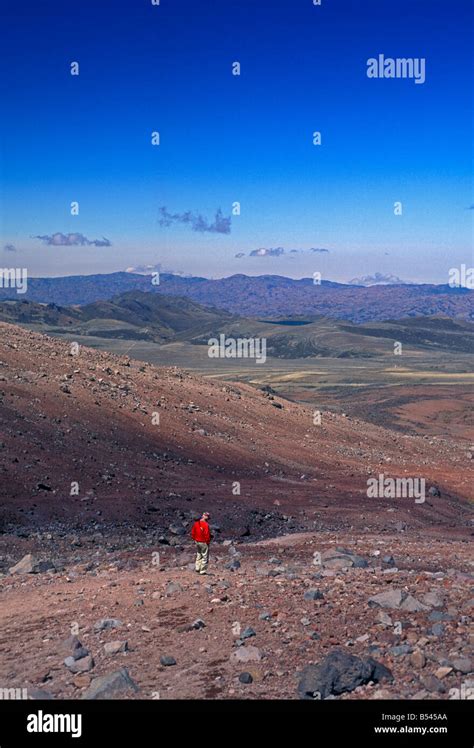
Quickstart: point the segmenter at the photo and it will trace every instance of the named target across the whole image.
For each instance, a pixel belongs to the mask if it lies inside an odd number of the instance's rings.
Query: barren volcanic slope
[[[0,687],[26,689],[30,698],[294,698],[317,694],[339,698],[447,698],[474,683],[469,631],[471,603],[468,544],[470,538],[469,461],[455,441],[405,436],[357,420],[324,412],[320,426],[315,426],[311,410],[244,385],[222,385],[176,369],[159,368],[85,348],[71,356],[69,344],[7,324],[0,324],[1,507],[0,562]],[[408,499],[367,499],[366,477],[379,474],[423,476],[434,490],[423,505]],[[209,577],[194,575],[189,530],[193,515],[204,507],[211,510],[214,536]],[[337,690],[326,658],[341,670],[347,691]],[[240,482],[240,496],[231,490]]]
[[[1,323],[0,372],[2,431],[2,520],[32,522],[63,518],[147,521],[159,528],[161,520],[177,507],[195,509],[210,502],[219,509],[219,522],[232,533],[246,532],[249,523],[272,535],[283,514],[292,516],[297,529],[323,517],[339,526],[352,523],[374,527],[409,516],[416,525],[462,522],[468,493],[470,464],[465,451],[449,440],[397,435],[380,427],[323,412],[321,425],[313,425],[313,411],[245,385],[233,386],[216,383],[173,368],[163,369],[81,347],[78,355],[70,355],[70,344]],[[366,497],[367,477],[381,473],[391,476],[425,476],[428,485],[440,488],[441,496],[416,506],[407,499],[396,505]],[[267,522],[255,525],[255,510],[262,508],[274,512]],[[240,496],[232,483],[240,482]]]

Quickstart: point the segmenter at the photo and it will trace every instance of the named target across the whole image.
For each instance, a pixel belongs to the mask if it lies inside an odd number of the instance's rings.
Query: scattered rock
[[[436,592],[428,592],[423,596],[422,600],[423,604],[429,607],[433,608],[442,607],[444,601],[442,597]]]
[[[15,565],[9,569],[10,574],[41,573],[56,569],[53,563],[49,561],[39,561],[36,557],[31,554],[27,554]]]
[[[120,694],[124,694],[128,692],[138,692],[139,688],[130,676],[126,668],[122,668],[114,672],[94,679],[86,692],[82,695],[82,699],[90,699],[94,700],[105,699],[111,699],[119,697]]]
[[[177,536],[181,536],[186,534],[186,529],[181,525],[177,524],[173,524],[168,527],[170,533]]]
[[[164,667],[172,666],[176,665],[176,661],[174,657],[170,656],[160,656],[160,661],[161,665],[166,666]]]
[[[427,606],[423,604],[411,595],[407,595],[404,599],[399,607],[403,610],[410,612],[417,612],[429,610]]]
[[[456,658],[452,660],[452,665],[455,670],[464,674],[468,674],[472,672],[473,668],[472,667],[472,660],[466,656],[461,658]]]
[[[91,655],[87,655],[81,658],[76,659],[72,656],[66,658],[64,661],[65,666],[73,673],[82,673],[90,671],[94,666],[94,661]]]
[[[89,686],[91,682],[91,678],[89,675],[85,674],[78,674],[73,680],[73,682],[77,689],[78,688],[85,688]]]
[[[231,654],[230,659],[233,662],[243,662],[260,661],[262,656],[260,651],[257,647],[253,646],[242,646],[237,649]]]
[[[169,582],[166,586],[165,591],[166,595],[171,595],[179,593],[183,591],[183,590],[182,586],[178,583],[173,582]]]
[[[377,619],[378,621],[386,626],[392,626],[393,622],[391,616],[383,610],[379,610],[377,613]]]
[[[380,663],[369,657],[364,660],[341,649],[336,649],[316,665],[309,665],[304,668],[298,687],[300,698],[306,699],[319,698],[324,699],[331,695],[339,695],[345,692],[350,692],[359,686],[366,684],[370,681],[378,682],[384,679],[392,681],[393,677],[389,669]]]
[[[450,615],[441,611],[437,611],[435,610],[430,613],[428,617],[428,621],[431,622],[449,621],[453,620],[453,616]]]
[[[229,563],[225,565],[225,568],[234,571],[238,570],[241,566],[240,562],[236,558]]]
[[[109,642],[104,645],[104,651],[106,655],[114,655],[119,653],[128,651],[128,641],[120,641],[118,640],[116,641]]]
[[[97,633],[101,631],[113,628],[118,628],[123,625],[121,621],[117,619],[110,618],[106,619],[102,619],[98,621],[94,624],[94,632]]]
[[[368,602],[369,606],[374,607],[378,606],[379,607],[393,609],[399,609],[403,600],[403,595],[402,590],[394,589],[384,592],[383,592],[369,598]]]
[[[440,637],[444,635],[445,631],[445,626],[441,623],[437,623],[433,625],[429,631],[433,636]]]
[[[330,558],[324,561],[322,565],[327,569],[335,570],[339,570],[345,568],[349,568],[355,565],[354,564],[351,558],[347,556],[340,556],[338,557]]]
[[[194,629],[201,629],[205,627],[206,626],[205,622],[201,619],[197,619],[191,624],[191,628]]]
[[[430,674],[423,677],[421,679],[422,684],[426,690],[432,693],[444,693],[446,689],[440,680],[433,675]]]
[[[410,657],[410,664],[414,667],[420,669],[424,667],[426,663],[426,657],[424,653],[420,650],[415,650]]]
[[[239,676],[239,681],[244,684],[249,684],[253,682],[253,678],[251,674],[248,672],[241,672]]]
[[[401,644],[403,645],[397,645],[390,648],[389,651],[392,655],[397,656],[401,656],[412,653],[413,649],[410,645],[406,644]]]
[[[90,651],[82,645],[77,636],[71,636],[60,644],[58,648],[59,654],[65,655],[67,657],[71,657],[75,660],[77,660],[88,655]]]
[[[438,668],[435,672],[435,677],[441,680],[452,672],[453,672],[453,668],[448,666]]]
[[[41,689],[28,689],[28,699],[33,700],[53,700],[55,696],[48,691]]]
[[[246,627],[244,631],[240,634],[240,639],[243,640],[256,636],[256,633],[252,627]]]

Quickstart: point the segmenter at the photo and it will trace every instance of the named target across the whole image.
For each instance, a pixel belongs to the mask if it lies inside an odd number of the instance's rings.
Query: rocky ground
[[[97,536],[18,538],[14,556],[31,553],[0,578],[0,687],[27,688],[30,697],[93,698],[236,698],[449,699],[474,686],[472,561],[467,542],[459,540],[432,541],[417,534],[385,537],[316,532],[251,543],[228,541],[213,544],[209,575],[200,577],[193,570],[192,544],[183,535],[177,545],[142,548],[132,542],[130,550],[106,550]],[[327,656],[337,659],[337,675],[325,665]]]
[[[0,323],[0,689],[27,689],[28,695],[74,698],[341,698],[450,698],[472,687],[472,618],[472,452],[452,438],[409,436],[322,408],[321,424],[314,423],[312,410],[248,385],[223,385],[174,368],[160,368],[84,348],[73,356],[67,343]],[[423,476],[427,484],[427,500],[367,498],[367,478],[382,473],[389,476]],[[214,538],[209,577],[195,575],[189,530],[194,517],[204,509],[211,510]]]

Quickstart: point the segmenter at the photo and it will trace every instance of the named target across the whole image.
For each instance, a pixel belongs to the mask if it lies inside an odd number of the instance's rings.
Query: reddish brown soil
[[[228,547],[213,545],[209,577],[199,577],[186,564],[192,560],[191,544],[186,540],[182,550],[167,548],[161,554],[161,568],[152,564],[152,551],[95,553],[96,542],[83,538],[83,548],[75,551],[85,560],[95,559],[92,570],[86,571],[86,564],[69,561],[65,573],[11,576],[0,579],[0,628],[2,635],[0,654],[0,686],[45,690],[59,698],[81,698],[92,678],[125,666],[140,689],[135,698],[162,698],[297,698],[298,673],[307,664],[319,661],[337,645],[364,658],[370,646],[380,647],[373,655],[392,670],[394,683],[365,686],[341,698],[448,698],[451,688],[460,688],[469,676],[452,669],[446,676],[435,676],[441,666],[460,657],[472,657],[472,633],[468,630],[473,601],[470,594],[468,545],[460,541],[431,541],[419,535],[366,536],[356,542],[351,534],[315,533],[282,537],[277,540],[237,546],[242,567],[235,572],[224,569],[230,558]],[[378,621],[378,610],[367,605],[370,596],[393,588],[407,590],[420,600],[426,592],[435,592],[443,598],[443,610],[450,618],[441,637],[430,634],[429,610],[417,613],[389,610],[393,623],[401,622],[401,632]],[[369,568],[337,571],[316,581],[312,553],[343,545],[369,559]],[[75,676],[63,665],[64,653],[61,647],[76,623],[78,639],[94,655],[95,667],[86,675]],[[243,630],[250,625],[257,634],[245,643],[259,648],[262,660],[238,665],[230,659],[238,637],[233,626],[237,621]],[[422,667],[411,665],[410,655],[393,655],[389,648],[405,643],[424,653],[427,663]],[[104,653],[104,643],[116,640],[127,641],[130,651],[111,656]],[[121,620],[122,627],[94,634],[94,622],[111,617]],[[323,600],[304,601],[304,591],[314,586],[324,593]],[[393,552],[398,570],[384,572],[383,555]],[[36,547],[32,540],[17,543],[17,556]],[[199,618],[207,625],[200,630],[178,631]],[[243,670],[251,673],[254,682],[245,686],[237,680]],[[176,658],[176,666],[164,667],[159,663],[162,654]],[[183,589],[168,594],[166,588],[172,580]],[[263,611],[271,612],[270,622],[258,618]],[[66,544],[56,541],[56,551],[66,552]],[[267,576],[272,569],[278,571],[278,576]],[[320,639],[310,638],[315,631]]]
[[[251,509],[271,509],[291,517],[302,530],[310,519],[340,526],[385,527],[390,507],[401,521],[409,520],[414,526],[465,525],[472,483],[473,464],[455,440],[402,435],[376,425],[324,411],[321,426],[313,425],[313,412],[308,408],[277,398],[271,400],[262,392],[244,384],[227,386],[173,368],[163,369],[81,347],[78,357],[69,355],[69,344],[6,324],[0,324],[1,512],[4,522],[32,524],[51,521],[79,520],[81,525],[93,521],[130,521],[157,525],[170,519],[177,508],[197,509],[210,505],[223,528],[237,533],[251,522]],[[367,477],[379,475],[425,477],[428,486],[438,486],[442,495],[416,506],[412,500],[367,499]],[[79,495],[71,495],[71,483],[79,483]],[[235,480],[241,484],[240,496],[232,493]],[[153,413],[159,413],[160,425],[152,425]],[[275,527],[269,525],[267,534],[274,534]],[[265,523],[259,528],[265,534]]]
[[[369,685],[340,698],[445,698],[471,674],[456,670],[455,660],[472,656],[469,626],[471,609],[470,568],[472,462],[456,440],[405,435],[365,421],[324,411],[321,426],[313,425],[312,410],[243,385],[222,385],[176,369],[163,369],[83,348],[77,356],[69,356],[67,344],[2,323],[0,327],[0,485],[2,532],[0,536],[0,688],[45,689],[55,697],[80,698],[92,678],[126,666],[144,698],[295,698],[299,670],[340,646],[365,657],[375,645],[377,658],[393,670],[394,684]],[[442,611],[448,616],[442,636],[430,632],[429,610],[417,613],[390,611],[394,624],[380,623],[367,598],[393,586],[419,598],[432,591],[443,597]],[[377,475],[422,477],[441,492],[419,505],[408,499],[367,499],[366,478]],[[209,578],[199,578],[192,570],[192,549],[188,536],[193,515],[204,507],[210,509],[215,527]],[[370,566],[322,574],[313,563],[313,553],[340,544],[367,558]],[[76,623],[79,638],[95,657],[94,669],[79,678],[68,671],[61,645]],[[234,623],[255,628],[256,635],[247,642],[260,650],[260,661],[239,666],[229,659],[235,647]],[[57,563],[57,573],[10,575],[9,568],[29,552]],[[404,643],[423,651],[427,664],[417,669],[406,655],[394,655],[389,648]],[[122,627],[98,634],[93,631],[95,621],[108,617],[121,619]],[[129,641],[129,652],[106,656],[103,644],[116,639]],[[233,556],[223,542],[233,539],[242,566],[234,572],[225,567]],[[303,601],[307,587],[318,587],[325,596],[318,602]],[[201,630],[178,631],[200,617],[207,624]],[[237,681],[240,671],[250,671],[254,681],[246,686]],[[160,666],[160,655],[173,655],[176,666]],[[395,556],[395,571],[381,560],[386,553]],[[165,590],[171,581],[183,588],[170,594]],[[258,619],[266,608],[272,614],[270,622]],[[79,495],[70,495],[73,481],[79,482]],[[234,481],[241,483],[241,495],[231,492]],[[160,425],[152,425],[152,413],[160,412]]]
[[[467,449],[474,443],[474,388],[461,385],[417,385],[382,386],[352,389],[335,388],[320,395],[320,399],[330,408],[334,406],[339,410],[343,409],[351,416],[360,418],[408,434],[419,434],[432,437],[451,438],[459,442],[461,449],[465,445]]]

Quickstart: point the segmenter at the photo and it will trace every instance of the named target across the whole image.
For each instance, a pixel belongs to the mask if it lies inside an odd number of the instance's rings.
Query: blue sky
[[[466,0],[404,0],[394,3],[377,0],[326,0],[314,7],[311,0],[162,1],[155,7],[150,0],[21,3],[6,1],[7,29],[3,42],[4,66],[2,84],[5,116],[2,120],[2,249],[2,266],[27,266],[30,275],[58,275],[116,271],[132,266],[160,263],[163,269],[207,276],[274,273],[302,277],[319,270],[326,279],[343,280],[379,271],[410,280],[446,282],[449,267],[472,263],[472,4]],[[413,79],[368,79],[367,59],[378,56],[426,59],[426,82],[417,85]],[[193,231],[190,223],[159,224],[160,206],[175,215],[190,211],[212,223],[217,210],[230,217],[234,201],[241,202],[241,216],[232,216],[230,233]],[[79,234],[91,241],[107,238],[111,246],[88,244],[52,245],[33,237],[60,234]],[[248,256],[257,248],[285,248],[278,256]],[[70,62],[79,61],[80,76],[70,76]],[[79,201],[79,216],[70,216],[70,202]],[[321,131],[322,145],[313,146],[312,132]],[[241,76],[232,75],[232,62],[241,62]],[[151,145],[151,132],[160,132],[160,146]],[[394,202],[402,201],[403,215],[394,215]]]

